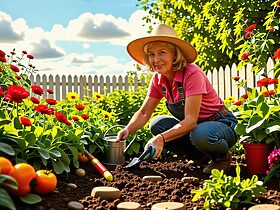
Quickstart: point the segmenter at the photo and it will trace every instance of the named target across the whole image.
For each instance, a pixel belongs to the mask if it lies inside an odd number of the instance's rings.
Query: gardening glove
[[[151,152],[150,160],[151,159],[158,159],[160,156],[163,150],[164,144],[164,140],[161,135],[156,135],[158,136],[155,136],[151,139],[149,140],[145,146],[145,150],[148,149],[149,146],[152,146],[153,148]]]

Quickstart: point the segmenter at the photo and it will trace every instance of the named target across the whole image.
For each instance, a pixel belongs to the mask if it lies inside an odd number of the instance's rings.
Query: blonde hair
[[[186,67],[187,63],[187,62],[181,51],[178,46],[173,44],[169,42],[159,41],[148,42],[144,47],[144,63],[148,68],[148,70],[154,72],[155,70],[151,64],[149,62],[148,57],[148,53],[147,53],[152,44],[156,43],[165,45],[175,52],[175,60],[173,61],[174,71],[178,71],[182,70]]]

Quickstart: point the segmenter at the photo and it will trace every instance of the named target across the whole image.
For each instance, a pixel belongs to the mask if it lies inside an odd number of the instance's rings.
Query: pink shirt
[[[185,97],[202,94],[202,101],[198,119],[198,121],[204,120],[208,118],[220,109],[224,104],[214,89],[212,85],[203,71],[197,65],[193,64],[188,64],[184,71],[176,71],[173,82],[172,87],[169,88],[168,82],[167,78],[163,75],[155,73],[152,79],[149,87],[148,96],[153,97],[151,98],[161,99],[165,96],[162,91],[161,86],[164,86],[166,90],[167,96],[166,98],[168,102],[174,103],[180,101],[180,95],[178,90],[178,86],[177,82],[183,82],[183,88]],[[182,78],[184,72],[184,79]]]

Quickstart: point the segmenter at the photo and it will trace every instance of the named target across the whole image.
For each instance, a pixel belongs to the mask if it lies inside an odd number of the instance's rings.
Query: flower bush
[[[273,150],[268,157],[269,170],[267,171],[267,175],[264,180],[265,183],[271,179],[273,177],[280,178],[280,147],[279,149]],[[280,181],[279,181],[278,185],[279,183],[279,187],[280,185]]]
[[[234,21],[240,22],[240,31],[243,27],[243,35],[235,42],[241,44],[235,49],[240,51],[240,61],[238,65],[238,70],[244,70],[245,66],[251,66],[251,70],[255,76],[260,78],[253,87],[247,87],[247,81],[239,77],[232,78],[237,82],[237,87],[239,88],[243,87],[245,90],[245,94],[240,97],[236,102],[229,103],[234,113],[238,119],[238,124],[235,129],[240,138],[241,141],[252,142],[259,142],[275,145],[277,148],[280,147],[280,108],[279,100],[280,88],[278,84],[279,82],[280,68],[280,48],[273,52],[275,41],[270,38],[270,34],[279,32],[279,20],[273,18],[279,9],[279,1],[275,1],[272,5],[272,10],[268,12],[263,25],[259,26],[253,23],[248,26],[246,20],[242,25],[241,21],[246,19],[242,15],[242,13],[236,15],[236,20]],[[273,69],[267,69],[267,58],[272,57],[274,64]],[[261,29],[263,27],[266,29],[267,33],[263,33]]]

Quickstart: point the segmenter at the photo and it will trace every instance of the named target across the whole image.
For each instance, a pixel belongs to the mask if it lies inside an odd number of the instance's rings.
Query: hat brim
[[[177,45],[180,49],[183,55],[188,63],[191,63],[195,61],[197,57],[197,52],[195,48],[190,44],[187,42],[180,39],[174,37],[162,36],[152,36],[148,37],[145,37],[137,39],[131,42],[127,45],[127,50],[129,54],[134,60],[143,65],[144,65],[144,59],[145,55],[144,51],[144,47],[147,43],[155,41],[162,41],[171,43]]]

